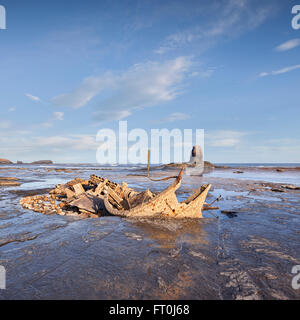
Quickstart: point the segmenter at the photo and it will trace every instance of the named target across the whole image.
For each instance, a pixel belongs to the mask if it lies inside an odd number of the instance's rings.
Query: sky
[[[300,108],[299,84],[300,74],[300,30],[292,29],[292,8],[300,1],[262,0],[212,0],[208,1],[176,0],[60,1],[0,0],[6,11],[6,30],[0,30],[0,157],[15,161],[20,160],[26,162],[48,158],[59,163],[95,163],[99,141],[95,141],[98,130],[106,128],[117,130],[120,120],[127,120],[129,129],[142,128],[148,131],[155,128],[180,129],[205,129],[205,159],[217,163],[239,163],[300,162],[300,128],[299,124]]]

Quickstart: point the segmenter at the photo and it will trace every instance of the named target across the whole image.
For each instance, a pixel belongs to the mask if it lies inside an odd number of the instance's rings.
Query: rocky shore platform
[[[6,290],[0,290],[0,299],[258,299],[300,299],[300,291],[292,288],[292,267],[300,264],[300,209],[299,170],[286,168],[218,168],[202,176],[184,176],[178,195],[179,200],[185,198],[200,185],[209,183],[214,186],[206,199],[209,203],[220,196],[220,200],[216,204],[220,210],[205,211],[203,219],[192,220],[148,219],[132,219],[106,216],[93,219],[72,216],[48,215],[24,209],[19,203],[20,199],[27,196],[45,195],[57,185],[77,178],[88,179],[92,173],[118,182],[126,181],[130,187],[141,191],[148,188],[158,193],[171,182],[153,182],[141,176],[139,168],[104,168],[92,166],[10,166],[0,167],[0,181],[18,181],[19,185],[0,185],[0,265],[5,266],[7,275]],[[173,175],[175,168],[152,171],[154,177]]]

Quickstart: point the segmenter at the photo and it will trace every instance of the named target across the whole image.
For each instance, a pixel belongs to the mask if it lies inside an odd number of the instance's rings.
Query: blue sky
[[[291,11],[297,1],[264,0],[260,1],[235,0],[219,1],[158,1],[154,0],[128,1],[30,1],[0,0],[0,4],[7,8],[7,30],[0,30],[0,158],[28,161],[40,159],[51,159],[57,162],[96,162],[97,131],[102,128],[118,128],[118,120],[127,120],[129,129],[138,128],[150,129],[154,128],[205,129],[205,159],[215,162],[300,162],[299,90],[300,68],[300,30],[294,30],[291,26],[292,16]]]

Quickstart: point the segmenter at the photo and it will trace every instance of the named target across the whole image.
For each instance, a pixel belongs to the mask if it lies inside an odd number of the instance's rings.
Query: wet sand
[[[0,299],[300,299],[300,291],[292,288],[292,266],[300,264],[300,190],[271,191],[281,188],[282,184],[299,182],[300,170],[279,172],[275,169],[267,170],[243,168],[241,174],[234,174],[235,169],[218,168],[202,177],[185,175],[177,196],[181,201],[202,183],[212,183],[213,187],[206,202],[211,202],[221,194],[222,198],[217,204],[221,210],[204,211],[204,219],[175,221],[171,220],[129,219],[114,217],[104,217],[96,219],[82,219],[54,215],[48,216],[23,209],[18,203],[22,196],[45,193],[56,184],[68,181],[76,177],[88,178],[93,173],[119,182],[126,181],[130,186],[140,190],[148,188],[158,192],[167,186],[168,182],[157,183],[140,176],[129,176],[136,171],[115,168],[111,170],[81,167],[60,171],[53,170],[51,166],[37,166],[21,167],[11,166],[6,168],[0,167],[0,177],[18,177],[22,186],[0,187],[0,262],[7,270],[7,290],[0,290]],[[152,172],[156,176],[166,176],[175,170]]]

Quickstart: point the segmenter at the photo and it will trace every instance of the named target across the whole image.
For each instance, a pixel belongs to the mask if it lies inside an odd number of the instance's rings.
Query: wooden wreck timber
[[[176,218],[202,218],[202,209],[205,203],[206,197],[211,185],[205,185],[198,189],[196,192],[183,202],[178,202],[175,191],[180,187],[182,177],[183,169],[182,169],[174,182],[167,188],[157,195],[152,194],[149,190],[143,193],[144,198],[139,201],[135,202],[135,206],[130,205],[134,202],[134,198],[138,196],[136,195],[128,199],[123,199],[123,205],[120,203],[115,207],[110,199],[110,193],[107,189],[104,199],[104,204],[106,209],[110,214],[128,217],[145,217],[160,216]]]
[[[180,187],[183,172],[183,168],[179,174],[171,185],[160,193],[153,193],[149,190],[138,192],[128,187],[126,183],[119,184],[97,176],[92,175],[89,180],[83,180],[78,178],[63,185],[57,185],[54,189],[49,192],[50,196],[41,196],[25,197],[20,200],[20,204],[25,208],[46,214],[53,214],[77,216],[83,218],[95,218],[106,214],[128,217],[161,217],[184,218],[202,218],[202,210],[208,209],[205,202],[206,197],[211,185],[204,185],[196,190],[192,195],[182,202],[178,202],[175,191]]]

